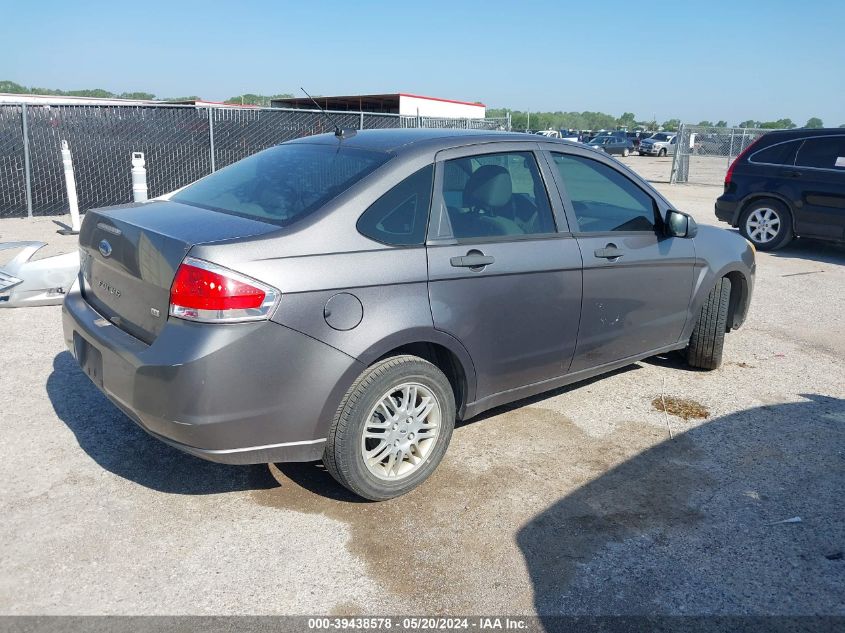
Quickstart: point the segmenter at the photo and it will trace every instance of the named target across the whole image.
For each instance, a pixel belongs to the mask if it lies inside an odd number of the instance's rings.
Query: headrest
[[[480,167],[471,175],[464,189],[464,198],[465,204],[487,208],[501,208],[510,202],[512,195],[512,182],[509,172],[503,167],[496,165],[485,165]]]

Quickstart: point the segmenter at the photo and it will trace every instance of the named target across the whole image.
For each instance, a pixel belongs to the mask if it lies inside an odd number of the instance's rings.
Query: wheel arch
[[[459,419],[463,414],[467,404],[474,401],[476,393],[476,372],[474,364],[466,348],[455,338],[448,334],[432,328],[414,328],[405,331],[394,333],[373,345],[357,358],[364,366],[369,366],[388,357],[403,354],[409,354],[421,357],[435,365],[447,376],[455,394],[456,408]]]
[[[748,278],[739,270],[732,270],[718,278],[726,277],[731,283],[731,287],[726,328],[727,332],[738,328],[744,323],[750,302],[750,295],[751,291]]]

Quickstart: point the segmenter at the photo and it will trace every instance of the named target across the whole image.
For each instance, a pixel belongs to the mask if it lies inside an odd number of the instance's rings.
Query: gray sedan
[[[456,419],[467,419],[498,406],[601,374],[659,353],[682,349],[693,367],[712,369],[721,363],[725,334],[743,323],[751,296],[755,271],[754,251],[742,237],[716,228],[700,227],[622,164],[584,145],[518,134],[440,130],[381,130],[304,138],[273,147],[212,174],[164,200],[88,211],[80,235],[81,271],[62,308],[66,343],[81,367],[110,400],[149,433],[179,449],[210,460],[235,464],[321,460],[340,483],[367,499],[382,500],[408,492],[431,474],[445,454]]]

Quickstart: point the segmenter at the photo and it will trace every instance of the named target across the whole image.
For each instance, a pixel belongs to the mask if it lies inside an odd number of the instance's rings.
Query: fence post
[[[685,124],[681,124],[677,134],[677,140],[670,173],[670,184],[675,184],[677,181],[677,177],[678,161],[682,146],[683,136],[685,129]]]
[[[211,172],[216,171],[215,158],[214,133],[213,124],[214,116],[213,118],[214,108],[208,108],[209,126],[210,154],[210,158]]]
[[[360,119],[359,130],[364,130],[364,113],[362,110],[360,113]]]
[[[27,103],[22,104],[22,128],[24,156],[25,188],[27,208],[27,217],[31,219],[33,215],[32,198],[31,171],[31,164],[29,144],[28,125],[28,116]]]
[[[61,153],[64,171],[69,209],[69,213],[71,220],[71,228],[72,234],[77,234],[81,227],[79,212],[78,198],[70,148],[66,140],[61,140]]]
[[[729,150],[728,155],[727,165],[729,168],[732,161],[733,149],[735,133],[735,129],[731,127],[731,134]]]
[[[511,124],[511,114],[509,111],[505,114],[507,114],[507,131],[509,131],[509,133],[512,129]]]

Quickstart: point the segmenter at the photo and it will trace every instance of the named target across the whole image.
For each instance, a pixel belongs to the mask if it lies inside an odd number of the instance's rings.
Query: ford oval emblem
[[[112,247],[107,240],[104,239],[99,242],[99,250],[103,257],[109,257],[112,252]]]

